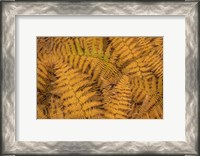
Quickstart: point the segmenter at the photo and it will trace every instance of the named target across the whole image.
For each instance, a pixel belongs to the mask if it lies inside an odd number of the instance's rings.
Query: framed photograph
[[[198,80],[199,62],[199,1],[167,2],[109,1],[105,2],[99,1],[30,1],[1,1],[1,58],[2,84],[1,127],[2,155],[37,154],[147,154],[174,154],[199,155],[199,137],[198,124],[199,102],[199,84]]]

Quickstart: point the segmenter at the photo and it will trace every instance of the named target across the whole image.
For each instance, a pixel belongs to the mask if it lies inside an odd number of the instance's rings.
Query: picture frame
[[[135,2],[137,1],[121,2],[117,1],[107,2],[80,1],[74,2],[69,1],[45,2],[35,1],[37,2],[11,1],[1,1],[1,24],[1,71],[2,81],[1,86],[2,90],[1,95],[2,100],[1,104],[1,124],[2,154],[5,155],[32,154],[148,154],[174,154],[195,155],[199,155],[199,122],[199,84],[198,80],[199,74],[199,28],[199,1],[166,2]],[[52,141],[17,141],[16,138],[16,112],[17,108],[16,95],[16,71],[15,67],[16,63],[16,37],[16,17],[20,15],[34,15],[38,16],[43,15],[103,15],[153,15],[171,15],[169,16],[179,15],[184,16],[185,20],[185,70],[185,94],[186,98],[185,119],[185,141],[102,141]]]

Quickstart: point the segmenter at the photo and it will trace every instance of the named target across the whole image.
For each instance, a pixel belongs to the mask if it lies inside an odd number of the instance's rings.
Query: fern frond
[[[131,93],[129,79],[127,76],[123,75],[122,77],[115,87],[108,93],[110,94],[104,94],[105,102],[104,107],[105,111],[104,116],[107,118],[127,118],[127,114],[129,109],[130,111],[130,107]]]
[[[71,39],[73,38],[68,38],[64,43],[66,48],[64,48],[66,49],[56,48],[61,50],[59,52],[57,49],[58,56],[75,69],[78,69],[84,73],[92,76],[92,80],[95,81],[101,81],[97,84],[102,84],[103,83],[101,79],[98,77],[102,77],[107,80],[111,83],[116,83],[120,78],[121,74],[119,70],[113,64],[109,63],[110,54],[111,48],[111,46],[106,46],[104,45],[105,39],[99,38],[82,38],[81,40],[77,38]],[[56,41],[55,46],[56,44],[59,48],[59,42],[57,43]],[[63,47],[63,42],[60,42],[61,46]],[[106,51],[104,52],[105,47]]]
[[[48,78],[48,73],[46,69],[42,63],[41,61],[38,61],[37,76],[37,87],[38,91],[40,91],[44,92],[47,85],[46,82]]]
[[[162,77],[163,75],[163,62],[162,58],[158,55],[154,54],[152,54],[151,53],[153,53],[152,51],[149,56],[145,58],[144,62],[147,64],[147,65],[153,72],[157,77]]]
[[[120,71],[113,65],[111,63],[101,60],[101,59],[90,56],[83,56],[75,55],[71,55],[66,57],[71,58],[72,58],[70,62],[70,59],[66,59],[66,62],[71,66],[74,68],[78,69],[84,73],[92,76],[92,80],[101,81],[103,81],[99,78],[102,77],[111,83],[115,83],[120,79],[121,75]],[[76,64],[80,61],[82,66]],[[78,59],[77,60],[77,61],[74,60]],[[101,82],[98,83],[101,84]]]
[[[159,119],[163,117],[162,114],[163,116],[163,111],[161,110],[162,108],[161,109],[162,105],[162,98],[159,97],[155,95],[150,98],[152,99],[147,99],[150,101],[147,103],[142,107],[140,107],[139,114],[137,114],[137,118],[144,118],[144,117],[147,113],[149,117],[155,119]]]
[[[162,51],[162,38],[156,39],[140,37],[136,38],[111,38],[110,37],[111,43],[115,49],[112,55],[111,56],[111,62],[115,62],[117,66],[122,68],[122,70],[123,74],[128,75],[132,77],[138,77],[136,76],[144,77],[148,77],[153,74],[156,74],[159,78],[162,74],[162,55],[161,57]],[[143,59],[142,62],[139,60]]]
[[[45,107],[39,104],[37,106],[37,118],[40,119],[47,119],[47,113]]]
[[[156,119],[160,119],[163,118],[163,112],[162,101],[159,101],[155,106],[151,108],[148,114],[149,114],[150,118]]]
[[[50,103],[50,107],[48,109],[49,114],[49,118],[54,119],[60,119],[64,118],[63,108],[62,101],[58,98],[56,98],[53,94],[50,98],[49,105]]]
[[[152,78],[147,79],[143,79],[137,78],[133,79],[132,83],[131,84],[133,102],[141,106],[135,116],[133,116],[134,110],[130,111],[132,112],[131,116],[135,118],[145,118],[150,115],[145,114],[150,112],[153,107],[163,102],[162,99],[163,95],[162,94],[162,77],[158,79],[154,76],[150,77]],[[141,82],[144,81],[146,82]]]
[[[79,77],[74,77],[73,75],[80,71],[74,69],[69,66],[65,65],[67,66],[61,66],[58,73],[57,71],[56,73],[57,81],[55,81],[55,94],[57,93],[61,98],[61,100],[65,101],[63,102],[64,108],[64,117],[67,118],[92,118],[90,117],[98,118],[98,115],[101,115],[101,109],[99,109],[99,106],[102,105],[100,101],[96,101],[93,97],[98,93],[94,91],[91,91],[92,85],[92,84],[86,75],[79,73]],[[59,90],[63,90],[60,93]],[[95,111],[92,110],[94,109]]]

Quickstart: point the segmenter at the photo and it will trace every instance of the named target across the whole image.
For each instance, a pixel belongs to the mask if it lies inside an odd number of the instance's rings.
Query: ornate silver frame
[[[2,54],[2,72],[3,70],[2,96],[2,154],[52,154],[68,154],[72,153],[95,154],[136,154],[149,153],[147,152],[158,154],[198,154],[198,119],[198,80],[197,76],[198,66],[198,42],[198,1],[176,2],[97,2],[35,2],[5,2],[1,2],[2,8]],[[168,142],[164,141],[160,142],[110,142],[20,142],[15,140],[15,58],[15,18],[19,15],[61,15],[66,15],[182,15],[185,17],[186,31],[186,44],[185,48],[186,52],[186,87],[185,91],[186,97],[186,142]]]

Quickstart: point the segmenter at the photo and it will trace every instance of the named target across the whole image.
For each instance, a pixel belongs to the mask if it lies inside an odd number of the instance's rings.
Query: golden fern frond
[[[76,38],[68,38],[63,41],[62,42],[58,40],[58,42],[54,43],[57,45],[57,49],[54,51],[59,55],[67,55],[65,54],[72,55],[79,55],[90,56],[101,59],[104,59],[104,47],[103,43],[104,43],[103,39],[99,37],[100,38],[91,38],[93,37],[87,38],[80,38],[74,37]],[[62,39],[63,38],[59,39],[62,40]]]
[[[128,60],[132,58],[131,50],[124,39],[125,38],[117,38],[113,37],[115,38],[109,38],[111,42],[111,44],[113,48],[114,49],[112,54],[111,55],[110,62],[117,65],[119,67],[121,67],[125,62],[126,64],[126,60]]]
[[[65,52],[67,47],[66,46],[69,42],[70,38],[68,37],[52,37],[54,47],[53,45],[53,53],[57,55],[61,55],[63,51],[64,52]]]
[[[138,77],[137,77],[133,79],[132,78],[131,85],[131,90],[132,94],[133,102],[137,103],[141,103],[145,98],[147,94],[148,96],[150,92],[150,85],[147,79],[142,79]]]
[[[163,78],[161,77],[159,77],[156,82],[156,91],[157,91],[154,96],[156,95],[158,98],[155,104],[153,106],[151,102],[148,109],[149,109],[149,110],[145,112],[149,114],[149,118],[151,118],[158,119],[163,118]],[[143,111],[144,113],[144,110]]]
[[[98,107],[102,105],[100,101],[95,100],[93,97],[98,94],[96,91],[91,91],[92,86],[92,82],[88,79],[88,76],[81,73],[79,71],[72,68],[66,64],[62,66],[55,72],[58,79],[55,82],[55,87],[53,92],[56,96],[56,94],[61,97],[61,100],[63,100],[64,110],[64,117],[67,118],[99,118],[100,114],[102,113],[100,108]]]
[[[133,100],[134,99],[131,99],[130,106],[130,110],[128,112],[128,118],[131,119],[137,118],[135,117],[139,110],[138,107],[139,106],[141,105],[137,105]]]
[[[139,58],[141,59],[138,59],[132,62],[123,68],[122,71],[123,74],[129,75],[130,78],[140,77],[141,78],[146,78],[146,79],[150,78],[153,74],[153,72],[152,72],[150,67],[144,62],[144,58]]]
[[[162,109],[162,98],[161,98],[157,95],[153,95],[155,96],[148,97],[147,100],[144,101],[144,104],[141,108],[140,106],[139,112],[136,117],[137,118],[146,118],[145,116],[148,114],[149,117],[155,119],[157,119],[162,118],[163,112],[161,109]]]
[[[112,64],[108,62],[110,55],[111,48],[110,46],[106,46],[104,45],[105,41],[105,39],[99,38],[67,38],[69,39],[64,39],[66,40],[62,42],[61,43],[59,39],[55,44],[58,50],[56,52],[58,57],[63,60],[75,69],[79,69],[83,73],[85,73],[92,76],[92,80],[94,80],[98,81],[98,84],[101,85],[104,83],[102,80],[103,79],[111,83],[116,83],[119,79],[121,76],[121,72]],[[101,80],[100,77],[102,77],[103,78]],[[57,41],[56,38],[55,41]],[[61,45],[58,44],[60,43]],[[65,46],[64,48],[62,47]],[[104,51],[105,48],[105,53]]]
[[[149,110],[148,115],[149,113],[149,118],[158,119],[164,118],[163,117],[163,109],[162,100],[160,100],[156,105]]]
[[[154,48],[151,48],[156,50],[158,55],[160,55],[161,58],[163,58],[163,38],[161,37],[158,37],[154,38]]]
[[[37,87],[38,91],[43,92],[44,92],[47,84],[47,82],[46,82],[48,78],[48,73],[46,69],[41,61],[38,61],[37,76]]]
[[[133,109],[129,112],[130,117],[137,118],[143,118],[149,116],[145,113],[147,113],[155,106],[159,104],[157,103],[162,103],[162,96],[163,98],[162,91],[162,77],[160,78],[156,78],[156,77],[152,75],[151,78],[147,79],[142,79],[138,77],[134,78],[131,82],[132,100],[138,109],[137,111]]]
[[[162,55],[161,57],[162,51],[162,38],[156,39],[149,38],[143,37],[138,37],[136,38],[110,38],[112,44],[115,50],[113,52],[111,56],[111,62],[116,62],[117,66],[122,68],[122,72],[126,75],[130,75],[131,77],[135,77],[139,76],[142,77],[146,77],[150,76],[153,72],[159,77],[162,73]]]
[[[157,95],[153,95],[149,96],[147,95],[144,100],[142,104],[143,105],[140,110],[140,112],[143,112],[141,113],[149,111],[149,109],[151,109],[160,99],[161,98]]]
[[[144,61],[147,65],[157,77],[162,77],[163,75],[163,61],[162,57],[158,56],[160,55],[154,54],[153,54],[154,52],[152,51],[145,59]]]
[[[91,38],[86,38],[85,41],[84,48],[85,48],[89,51],[90,55],[95,57],[102,58],[103,58],[104,50],[103,52],[104,45],[103,45],[104,43],[103,38],[99,37],[100,38],[94,37],[89,37]]]
[[[96,58],[89,56],[70,55],[68,57],[67,54],[65,59],[67,63],[74,68],[78,69],[84,73],[92,76],[92,80],[96,80],[100,82],[98,83],[101,84],[102,82],[103,81],[99,78],[102,77],[111,83],[116,83],[119,79],[121,76],[121,72],[112,64],[108,62],[102,60],[98,58]]]
[[[42,119],[47,119],[47,113],[46,108],[42,105],[38,104],[37,107],[37,118]]]
[[[104,107],[103,107],[105,110],[104,114],[105,118],[127,118],[127,114],[130,109],[131,92],[130,87],[129,79],[127,76],[123,75],[122,77],[115,87],[108,93],[111,95],[106,94],[104,95],[105,101]],[[106,99],[107,98],[109,99]]]
[[[134,56],[134,57],[138,57],[140,55],[145,56],[149,55],[149,51],[150,52],[158,47],[162,46],[162,43],[160,42],[162,39],[162,37],[153,38],[151,37],[137,37],[139,38],[135,38],[134,42],[135,44],[130,43],[129,45],[133,47],[131,49]]]
[[[56,98],[54,96],[52,93],[53,86],[53,82],[57,80],[57,78],[55,74],[55,67],[57,63],[60,63],[60,61],[58,57],[52,53],[47,54],[45,53],[39,53],[37,57],[38,57],[37,66],[37,93],[38,91],[37,98],[38,106],[40,106],[45,110],[46,114],[45,113],[46,118],[62,118],[62,116],[58,116],[58,112],[60,108],[54,106],[53,103],[56,101],[54,100],[52,103],[52,97]],[[38,118],[45,118],[41,116],[43,115],[38,115]],[[55,113],[54,115],[52,114]]]
[[[114,49],[113,53],[111,57],[113,59],[119,58],[115,61],[120,61],[120,63],[123,67],[123,63],[124,64],[131,60],[135,60],[135,59],[139,58],[144,55],[147,55],[148,53],[151,49],[153,47],[152,42],[152,38],[144,37],[134,37],[136,38],[123,37],[119,38],[121,37],[115,38],[117,37],[111,37],[113,38],[109,38]]]

